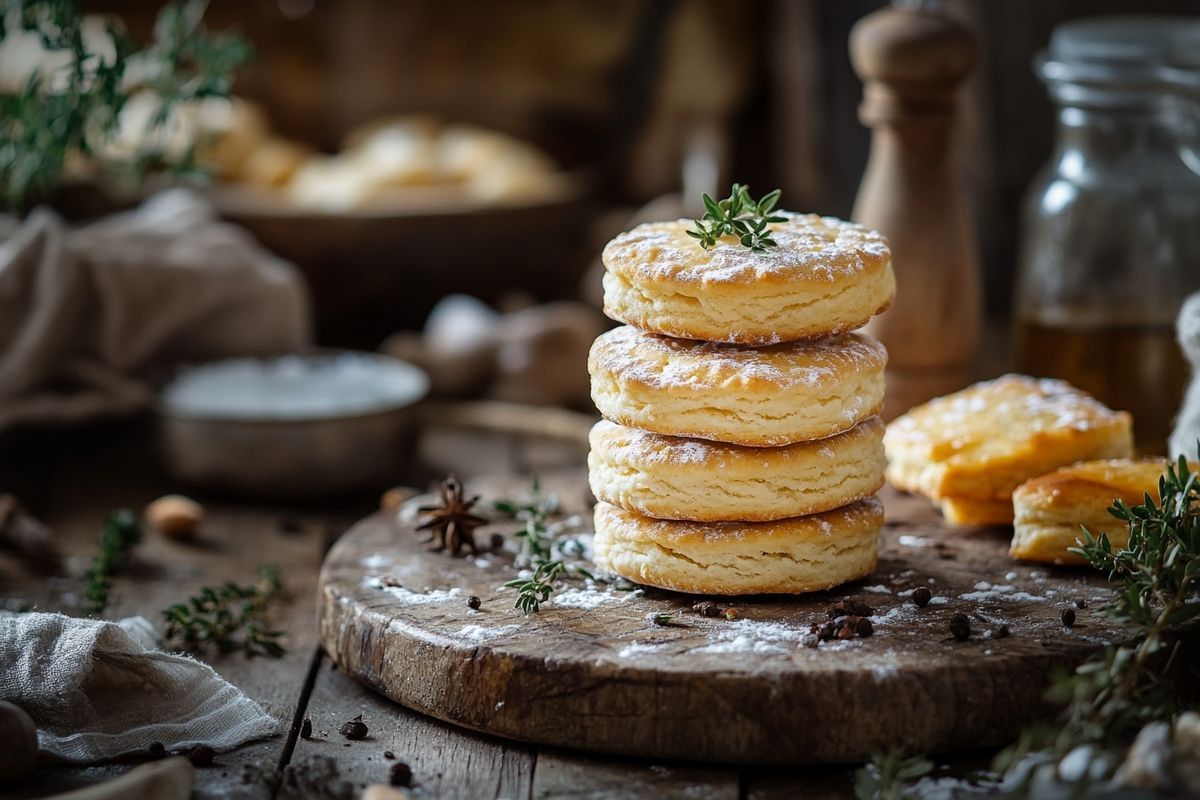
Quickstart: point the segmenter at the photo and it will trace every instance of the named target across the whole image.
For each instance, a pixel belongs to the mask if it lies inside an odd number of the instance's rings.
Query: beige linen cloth
[[[260,247],[243,229],[218,221],[212,208],[193,192],[173,188],[154,197],[138,208],[73,230],[52,211],[37,208],[22,224],[10,217],[0,217],[0,430],[20,423],[72,421],[144,408],[152,396],[145,377],[149,369],[178,362],[295,351],[309,344],[310,312],[304,283],[293,267]]]
[[[155,650],[157,639],[153,626],[141,616],[115,623],[47,613],[0,613],[0,697],[24,709],[37,724],[40,749],[71,762],[95,762],[145,750],[158,741],[169,751],[204,744],[221,751],[279,732],[280,723],[206,664],[184,655]]]

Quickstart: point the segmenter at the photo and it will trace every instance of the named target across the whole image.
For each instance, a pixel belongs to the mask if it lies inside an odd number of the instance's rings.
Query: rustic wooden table
[[[279,661],[231,655],[210,660],[218,672],[252,696],[281,721],[285,734],[219,755],[214,765],[198,771],[196,798],[354,798],[365,784],[388,781],[387,750],[413,769],[412,796],[434,798],[722,798],[852,798],[853,767],[807,768],[740,767],[597,757],[545,747],[529,746],[460,730],[393,704],[340,673],[318,646],[314,615],[317,573],[328,547],[350,524],[375,510],[376,496],[327,505],[297,506],[270,505],[201,497],[209,512],[203,538],[192,546],[147,534],[133,566],[114,582],[112,617],[140,614],[158,623],[162,609],[203,585],[251,579],[259,565],[277,564],[287,587],[276,621],[287,633],[288,654]],[[177,489],[160,473],[145,425],[123,424],[100,429],[19,436],[0,441],[0,490],[15,492],[35,514],[53,527],[66,554],[70,575],[80,576],[94,553],[104,515],[117,506],[139,509],[156,496]],[[424,435],[413,473],[403,480],[420,486],[452,469],[468,482],[472,475],[582,469],[582,455],[576,448],[535,443],[509,436],[432,430]],[[78,577],[49,580],[34,576],[20,563],[0,553],[0,601],[8,607],[76,611],[80,584]],[[106,779],[131,768],[132,762],[86,768],[42,767],[32,781],[0,797],[39,798]],[[369,738],[351,743],[336,734],[340,725],[360,713],[370,728]],[[955,772],[986,763],[982,757],[955,759]],[[298,733],[305,717],[312,720],[315,736],[304,740]]]

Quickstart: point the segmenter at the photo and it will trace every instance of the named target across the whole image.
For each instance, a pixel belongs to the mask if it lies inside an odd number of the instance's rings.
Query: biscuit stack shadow
[[[638,583],[699,594],[801,593],[825,589],[867,575],[874,569],[883,512],[875,494],[884,483],[883,424],[876,415],[882,403],[886,351],[875,339],[852,332],[892,302],[894,280],[887,243],[879,234],[840,220],[787,213],[773,231],[779,246],[762,253],[749,250],[730,238],[705,251],[686,235],[687,221],[645,224],[614,239],[605,249],[605,313],[626,324],[597,338],[589,358],[593,400],[604,418],[590,433],[589,480],[595,497],[595,560],[598,567]]]

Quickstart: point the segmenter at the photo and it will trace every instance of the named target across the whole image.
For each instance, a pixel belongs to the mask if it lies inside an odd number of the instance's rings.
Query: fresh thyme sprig
[[[857,800],[903,800],[910,796],[908,785],[926,775],[933,769],[933,764],[921,756],[905,757],[895,751],[889,753],[876,755],[869,763],[856,772],[854,789]]]
[[[130,551],[141,540],[141,529],[136,515],[129,509],[120,509],[110,513],[106,519],[100,542],[100,550],[85,575],[86,585],[83,610],[87,616],[98,617],[107,609],[113,576],[127,561]]]
[[[785,217],[772,213],[781,196],[781,190],[777,189],[765,195],[757,201],[751,196],[748,186],[734,183],[729,198],[716,201],[706,193],[702,197],[706,212],[701,218],[694,221],[696,228],[686,231],[688,235],[698,240],[703,250],[711,249],[723,236],[735,236],[743,246],[762,253],[768,247],[778,246],[767,225],[785,221]]]
[[[284,632],[269,628],[266,621],[266,612],[269,601],[280,591],[282,585],[277,569],[271,565],[260,568],[258,581],[254,585],[240,586],[230,581],[221,587],[204,587],[186,602],[173,605],[163,612],[167,624],[164,638],[167,645],[176,649],[199,653],[212,645],[220,655],[242,650],[247,656],[262,655],[278,659],[287,651],[280,642]]]
[[[497,511],[524,522],[524,527],[512,534],[521,542],[515,563],[520,567],[532,570],[531,576],[513,579],[502,584],[506,588],[515,588],[518,593],[514,607],[526,614],[540,611],[540,604],[550,599],[558,581],[569,575],[591,578],[592,574],[580,566],[568,566],[563,557],[569,555],[577,555],[581,549],[580,542],[568,535],[579,526],[575,518],[562,519],[558,498],[554,494],[542,498],[539,481],[535,477],[529,501],[521,502],[506,500],[497,501],[493,506]]]
[[[93,158],[100,147],[118,131],[122,107],[135,92],[150,88],[162,103],[150,121],[147,140],[160,131],[177,105],[195,99],[228,95],[232,72],[250,59],[250,48],[240,37],[207,32],[202,23],[206,3],[201,0],[169,3],[158,14],[152,43],[141,49],[119,26],[109,24],[107,32],[114,46],[108,54],[91,51],[83,33],[83,10],[76,0],[17,0],[0,4],[0,41],[6,37],[11,8],[18,29],[37,34],[45,50],[69,54],[69,64],[52,75],[32,74],[18,93],[0,93],[0,203],[19,208],[30,196],[54,189],[70,157]],[[152,165],[188,171],[192,166],[191,151],[174,159],[161,148],[139,151],[127,166],[139,175]]]

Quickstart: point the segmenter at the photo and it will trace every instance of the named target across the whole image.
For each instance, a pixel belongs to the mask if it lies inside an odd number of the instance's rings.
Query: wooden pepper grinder
[[[954,164],[956,95],[977,59],[976,37],[968,27],[942,14],[938,4],[908,2],[879,10],[858,21],[850,35],[850,53],[854,68],[865,84],[859,119],[873,130],[870,154],[853,212],[853,219],[889,237],[897,280],[897,296],[890,310],[874,320],[867,330],[886,345],[889,355],[887,399],[884,414],[889,419],[930,398],[953,391],[970,382],[972,363],[979,345],[982,317],[981,276],[974,228]]]

